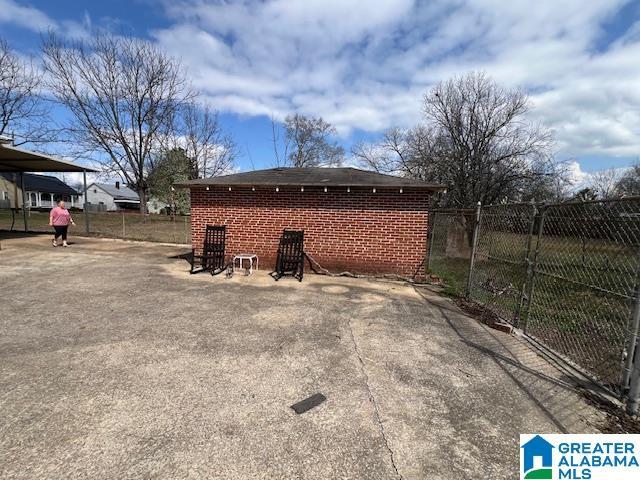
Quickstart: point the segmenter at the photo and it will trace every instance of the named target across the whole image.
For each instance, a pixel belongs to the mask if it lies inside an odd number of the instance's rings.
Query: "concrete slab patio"
[[[389,479],[512,479],[518,475],[518,433],[595,431],[603,416],[574,393],[561,373],[516,338],[490,329],[461,313],[452,303],[425,290],[401,283],[307,275],[302,283],[287,278],[275,283],[263,270],[249,277],[188,276],[188,263],[176,257],[186,249],[154,244],[79,238],[70,249],[52,248],[47,236],[4,239],[0,258],[0,479],[54,478]],[[327,402],[298,416],[288,406],[317,392],[325,394]]]

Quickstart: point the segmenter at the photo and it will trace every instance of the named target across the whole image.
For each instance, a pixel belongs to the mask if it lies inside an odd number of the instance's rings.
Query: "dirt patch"
[[[582,394],[586,401],[604,412],[606,416],[599,426],[599,428],[603,433],[614,434],[640,434],[640,417],[633,417],[627,414],[620,406],[608,401],[602,397],[592,394],[594,393],[583,389]]]

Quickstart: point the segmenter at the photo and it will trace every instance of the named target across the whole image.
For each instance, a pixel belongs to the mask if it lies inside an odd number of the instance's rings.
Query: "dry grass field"
[[[190,230],[190,217],[184,216],[151,215],[143,216],[136,213],[90,213],[90,235],[101,237],[183,244],[191,243]],[[13,218],[10,210],[0,210],[0,230],[10,230],[13,222],[13,231],[23,231],[24,225],[21,211],[17,212]],[[35,232],[48,232],[52,230],[48,225],[48,212],[31,211],[28,220],[29,230]],[[85,235],[83,211],[71,212],[76,222],[76,226],[72,228],[70,235]]]

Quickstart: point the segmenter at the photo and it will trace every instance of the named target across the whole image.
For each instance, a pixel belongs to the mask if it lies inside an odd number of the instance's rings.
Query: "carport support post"
[[[478,235],[480,223],[481,213],[481,202],[478,202],[476,208],[474,219],[474,225],[472,237],[472,247],[468,275],[467,284],[465,293],[465,297],[469,298],[471,294],[472,284],[472,278],[476,255],[477,247]]]
[[[85,233],[90,234],[90,221],[88,209],[87,194],[87,183],[86,170],[83,170],[83,180],[84,186],[83,207],[85,222]]]
[[[28,226],[27,205],[25,187],[24,177],[24,173],[22,172],[21,171],[20,175],[22,195],[22,206],[24,225],[24,231],[28,233]]]

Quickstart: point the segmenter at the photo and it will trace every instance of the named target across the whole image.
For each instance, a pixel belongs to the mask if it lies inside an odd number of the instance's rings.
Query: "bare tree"
[[[298,114],[286,117],[283,126],[284,132],[281,136],[274,120],[272,119],[273,144],[277,166],[305,167],[338,165],[344,160],[344,149],[331,139],[338,133],[333,126],[320,117],[309,117]],[[280,154],[279,143],[282,143],[283,152]]]
[[[72,117],[65,129],[84,154],[100,154],[98,159],[106,168],[116,172],[140,194],[140,212],[145,214],[148,189],[147,173],[153,168],[154,154],[161,142],[168,135],[179,109],[194,97],[179,64],[150,43],[142,40],[99,34],[86,41],[67,41],[50,32],[43,42],[43,63],[47,76],[47,84],[59,102],[69,110]]]
[[[352,149],[352,155],[365,167],[379,172],[400,175],[404,175],[419,179],[430,180],[433,175],[431,171],[432,165],[430,160],[436,156],[441,147],[440,143],[442,139],[427,127],[420,125],[410,129],[402,129],[395,126],[384,133],[380,142],[376,144],[370,144],[363,142],[357,143]]]
[[[182,107],[176,118],[176,122],[170,136],[168,149],[182,149],[190,162],[190,178],[206,178],[227,173],[233,168],[237,154],[237,147],[232,137],[223,131],[218,118],[218,112],[212,109],[210,105],[206,104],[202,106],[192,102],[187,102]]]
[[[51,140],[54,133],[49,127],[50,123],[46,120],[49,110],[39,91],[42,79],[42,75],[30,60],[24,60],[14,53],[6,41],[0,38],[0,135],[10,135],[14,137],[14,143],[18,145],[29,142],[34,143]]]
[[[598,199],[598,195],[595,191],[588,187],[585,187],[576,192],[571,199],[577,201],[586,202],[593,201]]]
[[[528,111],[528,97],[520,90],[505,90],[482,73],[471,73],[436,85],[423,99],[424,125],[409,130],[391,129],[376,147],[368,150],[361,144],[356,146],[352,154],[369,166],[447,185],[448,191],[445,203],[454,206],[469,207],[478,202],[489,203],[522,196],[522,189],[534,179],[550,173],[552,163],[549,155],[550,135],[545,128],[526,122],[525,115]]]
[[[557,162],[549,159],[549,161],[539,162],[533,162],[531,166],[532,172],[520,184],[516,186],[510,199],[525,202],[562,202],[572,197],[574,184],[571,178],[570,171],[570,165],[566,162]]]
[[[603,199],[613,198],[618,196],[618,185],[622,176],[620,171],[612,168],[604,170],[597,171],[591,174],[589,182],[589,188],[598,198]]]
[[[636,161],[634,165],[623,173],[620,177],[616,185],[616,195],[624,197],[640,195],[640,161]]]

